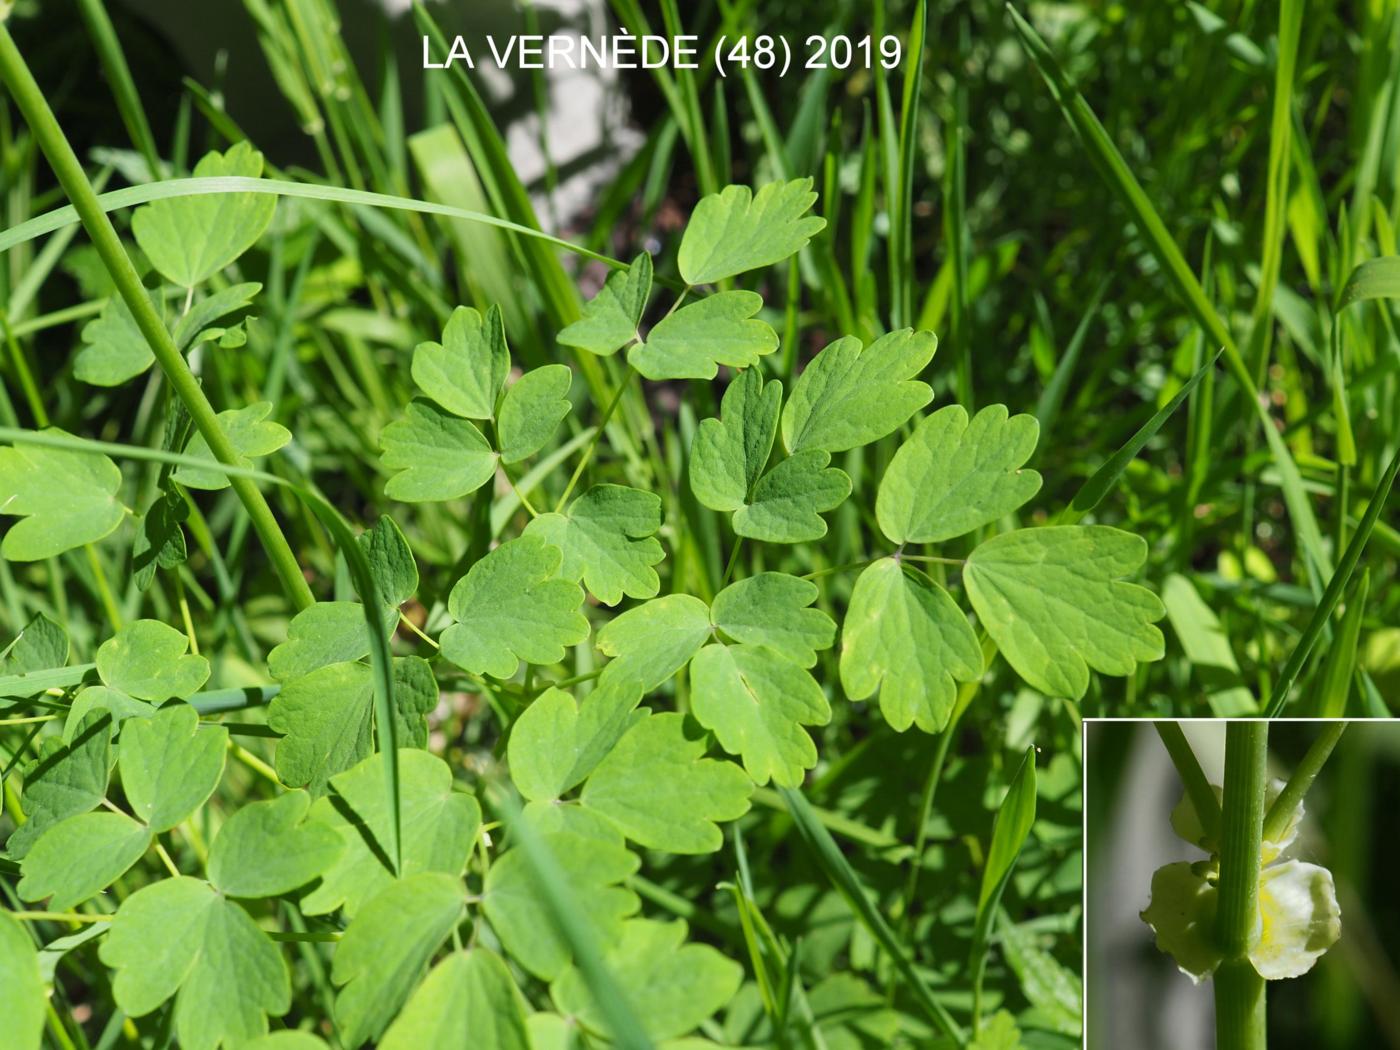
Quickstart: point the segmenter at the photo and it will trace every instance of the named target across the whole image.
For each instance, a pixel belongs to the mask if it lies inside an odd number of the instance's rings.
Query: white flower
[[[1320,866],[1293,860],[1274,863],[1296,838],[1303,808],[1300,803],[1281,834],[1260,844],[1261,871],[1258,895],[1259,911],[1247,956],[1257,972],[1267,980],[1302,976],[1340,936],[1340,914],[1331,872]],[[1140,916],[1155,931],[1157,948],[1171,955],[1183,973],[1197,983],[1210,976],[1224,959],[1212,936],[1218,902],[1219,844],[1217,835],[1207,835],[1188,795],[1174,808],[1171,818],[1173,830],[1183,839],[1211,854],[1209,861],[1170,863],[1154,872],[1149,906]],[[1267,794],[1270,805],[1283,786],[1275,780]],[[1222,789],[1212,786],[1219,798]]]

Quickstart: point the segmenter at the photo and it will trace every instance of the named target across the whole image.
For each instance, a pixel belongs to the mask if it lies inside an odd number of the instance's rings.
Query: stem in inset
[[[1324,723],[1324,727],[1290,777],[1285,786],[1269,808],[1264,818],[1263,838],[1275,840],[1282,834],[1294,812],[1332,752],[1349,723],[1344,721]]]
[[[0,22],[0,74],[79,217],[101,259],[172,389],[184,404],[215,458],[224,465],[239,466],[237,451],[222,430],[215,411],[155,309],[141,280],[72,148],[6,26]],[[265,549],[289,598],[298,609],[310,606],[314,599],[289,544],[262,493],[250,479],[231,475],[229,479]]]
[[[1226,960],[1215,975],[1217,1050],[1266,1050],[1266,1019],[1264,983],[1249,960],[1248,953],[1259,917],[1260,850],[1264,819],[1268,724],[1261,721],[1238,721],[1227,725],[1218,911],[1214,933]]]
[[[1204,836],[1209,841],[1214,841],[1219,831],[1221,815],[1220,805],[1191,747],[1178,723],[1173,721],[1156,721],[1153,725],[1176,768],[1199,819]]]

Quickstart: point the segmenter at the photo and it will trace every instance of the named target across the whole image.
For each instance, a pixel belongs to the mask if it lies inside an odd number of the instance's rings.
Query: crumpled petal
[[[1321,955],[1337,941],[1340,935],[1340,913],[1332,875],[1326,868],[1298,861],[1288,861],[1263,870],[1259,890],[1260,933],[1248,956],[1260,976],[1272,980],[1301,976],[1309,971]]]
[[[1218,836],[1206,837],[1203,826],[1189,793],[1186,793],[1171,812],[1170,823],[1175,833],[1182,839],[1192,845],[1212,854],[1218,853],[1220,848]],[[1223,797],[1223,789],[1218,785],[1210,785],[1218,803]]]
[[[1177,862],[1160,867],[1153,874],[1150,905],[1139,916],[1155,931],[1157,948],[1171,955],[1180,969],[1196,983],[1210,976],[1222,961],[1222,955],[1213,942],[1211,934],[1217,907],[1217,889],[1197,872],[1197,866],[1187,862]]]
[[[1220,850],[1218,836],[1207,837],[1189,794],[1185,794],[1173,810],[1171,816],[1171,825],[1175,833],[1185,841],[1211,854],[1217,854]],[[1295,841],[1304,810],[1301,800],[1282,833],[1275,839],[1265,839],[1261,844],[1261,864],[1267,865],[1276,859]],[[1274,778],[1266,791],[1266,807],[1271,806],[1284,787],[1284,781]],[[1218,800],[1223,799],[1223,789],[1218,785],[1210,785]]]

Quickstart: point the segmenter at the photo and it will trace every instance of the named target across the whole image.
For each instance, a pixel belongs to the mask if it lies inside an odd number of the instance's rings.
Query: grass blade
[[[915,969],[909,952],[898,940],[880,912],[872,903],[858,877],[803,795],[798,790],[782,788],[781,793],[800,833],[815,855],[819,865],[846,899],[855,914],[890,957],[907,988],[934,1024],[961,1047],[966,1043],[965,1033],[935,996]]]

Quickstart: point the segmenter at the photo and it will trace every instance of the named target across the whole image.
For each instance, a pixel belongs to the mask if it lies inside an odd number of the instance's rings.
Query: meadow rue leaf
[[[307,1032],[296,1030],[280,1030],[257,1038],[250,1042],[238,1044],[237,1050],[326,1050],[326,1045],[323,1040]]]
[[[851,492],[851,479],[841,470],[829,467],[830,455],[824,451],[806,448],[781,461],[759,480],[749,501],[732,515],[733,528],[738,535],[769,542],[796,543],[819,539],[827,533],[827,525],[819,515],[840,505]]]
[[[726,389],[721,402],[721,416],[701,421],[692,445],[689,472],[691,489],[701,504],[714,510],[732,512],[744,506],[769,459],[776,434],[782,397],[782,384],[776,380],[765,384],[757,368],[749,368],[739,373]]]
[[[650,598],[656,595],[661,584],[653,566],[664,560],[664,552],[655,535],[661,524],[661,499],[655,494],[620,485],[596,485],[572,502],[562,513],[546,513],[532,519],[523,534],[536,536],[559,549],[563,556],[558,574],[569,581],[581,580],[588,591],[606,605],[615,606],[623,597]]]
[[[567,396],[572,380],[572,373],[566,365],[550,364],[527,372],[506,391],[501,403],[498,426],[501,461],[507,464],[516,463],[538,452],[550,439],[560,423],[569,413],[572,407]]]
[[[804,771],[816,764],[816,750],[803,725],[824,725],[830,718],[830,708],[820,687],[804,667],[765,646],[709,644],[691,662],[692,712],[697,720],[713,732],[725,751],[741,756],[745,768],[760,786],[772,780],[784,788],[800,785]]]
[[[788,574],[773,572],[762,572],[729,585],[715,597],[710,613],[713,624],[731,638],[739,642],[767,646],[805,667],[815,664],[817,651],[830,648],[834,641],[836,626],[830,617],[820,610],[810,608],[820,593],[815,583]]]
[[[524,817],[534,823],[542,846],[548,849],[569,883],[582,922],[590,928],[596,944],[609,944],[619,938],[624,920],[637,911],[640,903],[633,892],[617,885],[638,870],[639,859],[626,849],[622,835],[602,817],[580,808],[529,803]],[[568,943],[560,936],[550,915],[540,905],[541,894],[534,868],[519,847],[507,850],[489,869],[483,887],[483,909],[507,954],[523,968],[543,980],[553,980],[568,967],[572,957]]]
[[[1034,417],[1025,414],[1009,418],[1005,405],[989,405],[970,420],[961,405],[950,405],[925,418],[894,456],[881,481],[876,504],[877,517],[883,533],[896,544],[939,542],[957,537],[1000,518],[1021,506],[1039,491],[1042,479],[1036,471],[1021,468],[1034,451],[1040,429]]]
[[[1212,933],[1218,902],[1217,888],[1197,872],[1197,866],[1187,862],[1176,862],[1157,869],[1152,878],[1150,904],[1139,916],[1155,931],[1157,949],[1172,956],[1181,971],[1197,983],[1211,975],[1222,961],[1222,954],[1215,945]]]
[[[1014,1016],[1003,1008],[991,1016],[978,1035],[969,1045],[969,1050],[1020,1050],[1024,1045],[1021,1038],[1021,1033]]]
[[[652,692],[688,662],[712,634],[709,609],[703,601],[690,595],[672,594],[645,603],[623,613],[607,623],[598,632],[596,643],[600,651],[614,659],[605,672],[634,679],[640,684],[643,692]]]
[[[730,291],[714,294],[677,310],[652,327],[645,341],[632,347],[628,354],[628,363],[647,379],[658,380],[686,378],[713,379],[720,364],[744,369],[778,348],[778,336],[769,325],[754,317],[764,305],[761,296],[749,291]]]
[[[533,1050],[526,1023],[526,1003],[503,960],[483,947],[452,954],[435,967],[410,998],[379,1044],[379,1050],[421,1050],[432,1047],[473,1046],[482,1050]]]
[[[707,853],[721,848],[723,837],[715,822],[733,821],[747,812],[754,783],[735,763],[705,758],[705,733],[688,731],[684,715],[671,712],[642,716],[622,737],[587,779],[580,797],[585,806],[609,819],[626,837],[644,847],[675,853]]]
[[[7,1039],[12,1041],[13,1050],[41,1050],[47,999],[44,983],[40,974],[38,954],[23,926],[0,909],[0,1015],[5,1018]]]
[[[781,416],[784,445],[792,453],[805,449],[820,449],[829,452],[842,451],[872,442],[893,432],[933,398],[930,386],[915,379],[933,357],[938,341],[932,333],[904,329],[886,334],[863,349],[860,339],[849,335],[836,340],[816,355],[797,379]]]
[[[106,455],[33,446],[0,447],[0,513],[22,518],[11,526],[0,544],[0,555],[11,561],[32,561],[47,558],[106,537],[119,526],[126,512],[117,495],[122,479],[118,468]],[[71,436],[57,427],[44,428],[45,435]]]
[[[512,779],[523,796],[532,801],[553,801],[586,778],[640,714],[633,714],[642,696],[642,687],[632,679],[605,674],[581,706],[566,692],[552,687],[537,697],[513,723],[507,751]]]
[[[268,669],[273,678],[283,681],[301,677],[329,664],[356,661],[368,656],[371,649],[364,608],[359,602],[336,601],[316,603],[298,612],[289,623],[287,640],[272,649],[268,656]]]
[[[1256,971],[1267,981],[1297,977],[1308,972],[1316,962],[1340,937],[1340,914],[1332,873],[1323,867],[1294,860],[1267,867],[1261,872],[1259,890],[1260,925],[1258,935],[1249,952],[1249,958]]]
[[[291,1005],[288,970],[279,950],[242,907],[220,894],[203,881],[183,876],[160,881],[136,891],[122,903],[98,952],[102,961],[114,970],[113,993],[118,1005],[131,1017],[144,1017],[175,996],[174,1025],[182,1050],[213,1050],[220,1045],[231,1050],[268,1032],[267,1017],[284,1015]]]
[[[178,346],[183,350],[197,343],[216,338],[229,329],[211,327],[215,321],[248,307],[263,287],[254,281],[234,284],[225,289],[216,290],[209,295],[192,303],[188,311],[182,314],[176,323],[172,336]]]
[[[743,968],[708,945],[686,943],[687,927],[684,921],[663,922],[636,918],[623,924],[621,938],[606,951],[603,964],[620,984],[648,1035],[657,1041],[675,1038],[693,1030],[732,999],[743,978]],[[582,974],[573,967],[551,985],[551,996],[564,1013],[580,1018],[590,1029],[607,1030],[606,1015],[591,995]]]
[[[341,987],[335,999],[335,1018],[345,1046],[351,1049],[378,1038],[424,975],[433,954],[449,936],[463,914],[464,890],[458,878],[438,872],[420,872],[396,881],[375,896],[356,914],[336,948],[331,979]]]
[[[142,591],[148,589],[158,569],[172,569],[184,563],[188,556],[183,526],[189,515],[189,505],[180,491],[171,484],[158,494],[141,520],[132,548],[133,579]]]
[[[8,645],[0,646],[0,677],[16,677],[65,666],[69,652],[69,639],[65,629],[42,612],[34,614],[17,635]],[[34,695],[46,688],[42,684],[32,688],[20,683],[10,683],[0,695],[21,698]]]
[[[1083,1025],[1083,988],[1079,976],[1063,965],[1053,955],[1037,946],[1032,930],[1003,918],[1001,925],[1001,946],[1009,964],[1016,975],[1022,991],[1035,1009],[1039,1018],[1055,1031],[1076,1039],[1081,1036]]]
[[[123,875],[145,852],[153,839],[151,829],[121,813],[102,811],[85,813],[62,820],[45,831],[26,854],[22,866],[23,877],[16,890],[24,900],[36,901],[51,897],[49,908],[54,911],[67,911],[102,891]]]
[[[567,326],[558,334],[558,342],[563,345],[580,348],[601,356],[611,355],[638,336],[638,329],[651,289],[653,274],[653,263],[650,254],[644,252],[636,257],[627,269],[613,271],[597,294],[583,306],[581,318]]]
[[[415,399],[406,407],[404,417],[388,424],[381,433],[382,463],[388,470],[398,471],[385,485],[385,495],[392,499],[407,502],[445,501],[462,497],[485,485],[494,476],[499,458],[478,428],[467,420],[461,419],[422,399]]]
[[[696,206],[685,229],[678,255],[678,267],[684,280],[691,285],[708,284],[784,260],[800,251],[826,224],[823,218],[805,215],[817,198],[810,178],[765,184],[754,195],[747,186],[731,185],[702,199]]]
[[[224,895],[243,898],[264,898],[288,893],[312,881],[334,864],[345,847],[342,838],[334,830],[317,821],[307,820],[312,797],[304,791],[292,791],[270,800],[245,804],[228,818],[213,841],[209,854],[208,869],[211,883]]]
[[[102,801],[108,784],[113,715],[100,709],[85,716],[75,724],[71,737],[66,741],[50,736],[40,740],[37,759],[24,768],[21,807],[28,820],[12,832],[6,844],[11,857],[21,860],[44,831],[66,818],[90,811]]]
[[[358,536],[357,541],[369,565],[379,598],[395,610],[416,593],[419,585],[419,573],[413,554],[399,526],[388,515],[381,515],[375,525]]]
[[[388,860],[391,826],[383,758],[375,753],[331,780],[332,794],[315,801],[308,819],[332,829],[345,845],[337,860],[322,873],[320,882],[299,900],[304,914],[325,914],[342,907],[346,918],[353,917],[369,900],[395,880]],[[439,758],[418,749],[399,749],[399,780],[402,876],[425,872],[437,872],[460,877],[475,845],[481,823],[481,810],[474,796],[454,790],[451,769]]]
[[[372,752],[373,722],[373,678],[370,666],[357,662],[333,663],[287,682],[268,708],[268,725],[285,736],[277,744],[274,763],[282,782],[292,787],[305,787],[315,796],[324,794],[330,778],[356,764]],[[406,657],[393,660],[394,691],[393,702],[399,741],[426,740],[426,715],[437,703],[436,685],[423,682],[424,674],[431,680],[431,672],[419,657]]]
[[[73,360],[73,375],[83,382],[99,386],[117,386],[146,371],[154,361],[154,356],[124,299],[114,294],[104,302],[100,315],[84,325],[80,337],[83,345]]]
[[[566,648],[582,642],[588,635],[588,622],[579,610],[584,596],[578,584],[557,577],[563,560],[560,549],[533,535],[506,542],[477,562],[453,588],[449,596],[449,611],[456,622],[444,631],[440,640],[442,656],[468,672],[506,679],[515,674],[520,661],[541,665],[553,664],[564,658]]]
[[[71,740],[76,728],[86,718],[95,712],[110,714],[114,733],[129,719],[149,718],[157,709],[153,704],[133,698],[122,691],[99,685],[83,688],[75,697],[64,725],[64,740]]]
[[[980,645],[964,613],[941,586],[893,558],[882,558],[865,567],[854,585],[842,629],[842,648],[839,667],[843,690],[851,700],[865,700],[878,690],[881,711],[888,723],[901,733],[913,723],[926,732],[940,732],[945,727],[956,699],[956,682],[973,682],[985,669]]]
[[[486,420],[495,418],[497,402],[509,372],[510,362],[501,310],[493,304],[484,316],[472,307],[458,306],[443,329],[442,342],[422,342],[414,348],[411,367],[412,377],[422,391],[450,413],[470,419]]]
[[[216,788],[224,770],[228,730],[219,725],[199,726],[197,710],[187,704],[174,704],[156,711],[151,717],[133,720],[123,727],[117,748],[123,790],[134,815],[157,833],[174,828],[204,804]]]
[[[246,469],[252,466],[251,460],[269,455],[286,445],[291,439],[290,431],[276,422],[266,421],[273,405],[266,401],[218,413],[219,425],[237,452],[237,465]],[[218,469],[218,463],[202,434],[195,433],[183,454],[210,462],[209,468],[179,466],[172,475],[174,480],[188,487],[206,490],[217,490],[230,486],[228,476]]]
[[[1004,533],[981,544],[968,557],[963,580],[977,614],[1013,668],[1033,687],[1049,695],[1080,699],[1087,688],[1089,668],[1110,675],[1130,675],[1138,662],[1162,659],[1164,648],[1162,633],[1152,624],[1166,613],[1160,599],[1146,588],[1118,579],[1139,569],[1148,554],[1144,539],[1107,526],[1048,526]]]
[[[219,272],[248,250],[266,230],[274,213],[277,198],[271,194],[223,193],[163,199],[139,207],[132,216],[132,232],[143,253],[164,278],[182,287],[192,287]],[[196,179],[230,176],[259,177],[263,170],[263,156],[244,140],[222,154],[213,150],[200,160],[192,173]]]
[[[189,639],[185,634],[159,621],[147,619],[129,622],[99,647],[96,656],[97,671],[105,685],[139,699],[160,702],[170,698],[185,699],[198,690],[210,675],[210,665],[203,656],[187,653]]]

